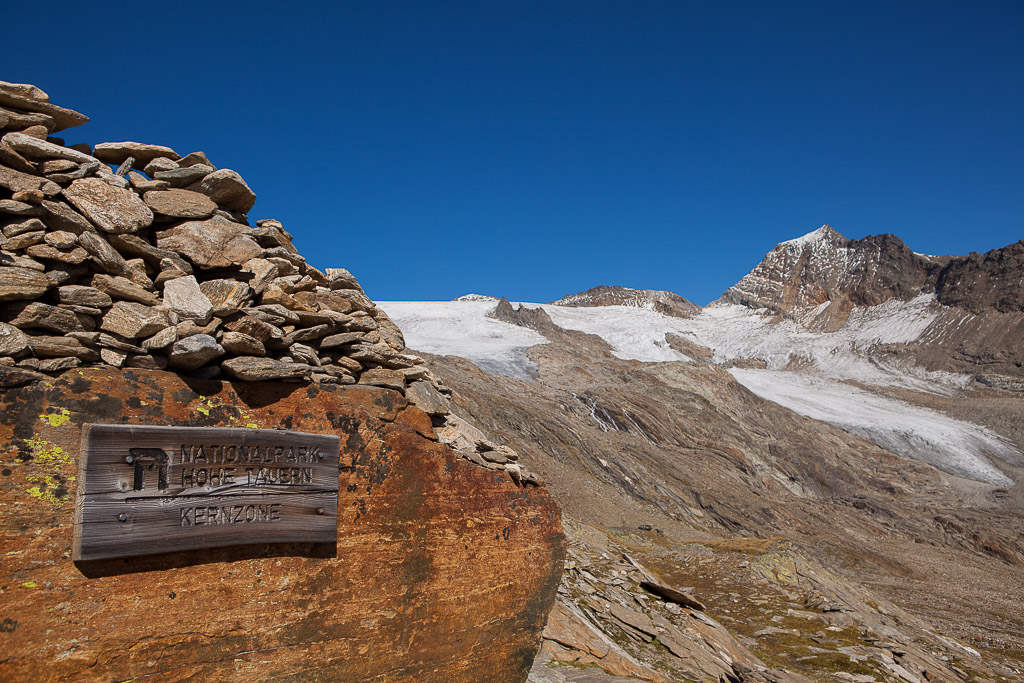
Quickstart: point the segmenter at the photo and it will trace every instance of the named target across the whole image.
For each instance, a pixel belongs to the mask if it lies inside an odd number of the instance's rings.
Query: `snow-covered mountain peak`
[[[819,228],[800,237],[785,241],[780,243],[776,248],[784,247],[801,249],[806,245],[827,241],[840,241],[844,243],[850,241],[826,223]]]
[[[452,300],[456,302],[499,302],[498,298],[493,296],[470,293],[458,297]]]

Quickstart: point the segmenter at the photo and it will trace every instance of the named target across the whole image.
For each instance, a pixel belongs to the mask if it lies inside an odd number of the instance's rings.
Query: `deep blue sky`
[[[313,265],[349,267],[375,299],[447,299],[471,291],[541,302],[600,284],[669,289],[703,304],[715,298],[756,264],[773,245],[829,223],[848,237],[894,232],[917,251],[932,253],[986,251],[1024,238],[1024,2],[658,2],[517,2],[160,3],[17,3],[4,10],[3,80],[39,84],[57,103],[89,114],[93,122],[65,134],[69,143],[132,140],[170,145],[182,154],[202,148],[218,166],[237,169],[260,196],[250,218],[280,218]]]

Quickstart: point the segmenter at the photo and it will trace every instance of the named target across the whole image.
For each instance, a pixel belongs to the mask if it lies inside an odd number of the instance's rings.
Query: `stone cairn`
[[[375,386],[399,391],[433,418],[439,438],[477,465],[506,471],[518,483],[536,483],[536,478],[522,469],[513,450],[489,442],[478,430],[450,413],[450,391],[417,357],[406,353],[402,332],[365,294],[355,277],[344,268],[315,269],[299,254],[279,220],[248,221],[256,196],[237,171],[216,168],[202,151],[182,157],[170,147],[132,142],[68,145],[50,134],[88,122],[88,116],[51,104],[47,94],[35,86],[0,82],[0,368],[5,368],[3,386],[16,386],[85,365],[107,365],[119,368],[166,369],[202,379],[263,380]]]

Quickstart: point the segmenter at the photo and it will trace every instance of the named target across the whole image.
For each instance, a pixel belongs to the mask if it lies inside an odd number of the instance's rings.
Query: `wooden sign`
[[[83,428],[73,560],[83,561],[235,545],[336,541],[340,437],[272,429],[200,428],[92,424]]]

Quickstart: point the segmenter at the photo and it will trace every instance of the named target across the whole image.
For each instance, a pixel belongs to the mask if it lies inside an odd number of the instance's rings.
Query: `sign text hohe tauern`
[[[82,561],[224,546],[268,543],[335,542],[340,442],[338,436],[269,429],[195,428],[93,424],[85,426],[81,456],[79,504],[76,517],[74,560]]]

